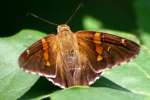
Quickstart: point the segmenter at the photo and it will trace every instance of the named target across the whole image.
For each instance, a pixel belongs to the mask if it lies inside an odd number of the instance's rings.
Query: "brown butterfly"
[[[130,40],[117,36],[106,33],[101,32],[89,31],[81,31],[75,32],[75,33],[71,31],[69,26],[65,24],[61,25],[58,25],[57,30],[58,35],[51,34],[39,40],[32,45],[23,52],[19,58],[19,63],[20,67],[24,69],[26,71],[39,74],[40,76],[44,76],[54,84],[62,88],[64,88],[77,85],[90,85],[96,81],[100,76],[104,69],[108,68],[112,68],[113,65],[116,65],[129,60],[137,55],[140,49],[140,46],[134,42]]]

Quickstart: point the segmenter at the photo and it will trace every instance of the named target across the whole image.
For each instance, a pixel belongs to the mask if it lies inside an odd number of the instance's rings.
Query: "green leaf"
[[[44,36],[44,34],[40,32],[31,30],[24,30],[13,36],[5,38],[0,38],[0,50],[1,48],[0,57],[0,81],[0,100],[13,100],[18,98],[22,96],[25,92],[29,90],[33,84],[37,81],[38,77],[39,76],[34,75],[30,75],[24,72],[19,68],[18,63],[18,58],[21,53],[22,52],[24,51],[26,47],[34,42],[42,36]]]
[[[51,100],[148,100],[147,97],[141,96],[143,95],[138,95],[133,93],[121,91],[109,88],[94,88],[90,87],[92,88],[82,87],[83,88],[79,87],[75,87],[73,88],[67,89],[55,92],[55,93],[47,95],[33,99],[34,100],[39,100],[47,98],[47,99],[51,98]]]

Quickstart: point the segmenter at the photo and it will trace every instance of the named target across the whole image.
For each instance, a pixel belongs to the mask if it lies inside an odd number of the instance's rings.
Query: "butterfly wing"
[[[54,77],[52,78],[56,77],[56,68],[55,64],[56,54],[54,49],[55,45],[55,36],[53,35],[49,35],[41,39],[36,42],[23,52],[19,58],[19,64],[22,69],[28,72],[33,73],[39,74],[39,75],[47,77]]]
[[[139,45],[132,41],[124,38],[109,34],[105,33],[96,32],[90,31],[80,31],[75,33],[77,37],[79,42],[80,54],[84,56],[81,56],[82,62],[87,62],[83,65],[87,67],[87,70],[91,70],[90,73],[86,72],[85,71],[86,76],[90,76],[89,77],[88,83],[89,81],[89,84],[95,81],[103,71],[104,69],[109,68],[110,68],[115,65],[120,64],[126,61],[128,61],[136,55],[138,54],[139,50]],[[94,77],[90,77],[92,74],[93,76]]]

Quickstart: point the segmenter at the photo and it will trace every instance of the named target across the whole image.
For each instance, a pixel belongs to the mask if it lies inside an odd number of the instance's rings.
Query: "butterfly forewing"
[[[78,31],[80,32],[76,32],[77,38],[78,36],[79,44],[80,48],[85,50],[85,55],[87,55],[88,60],[91,65],[95,71],[96,72],[98,73],[103,71],[104,69],[109,68],[110,68],[115,65],[120,64],[124,62],[128,61],[136,55],[138,54],[139,50],[139,45],[135,43],[130,40],[113,35],[107,33],[103,33],[90,31]]]
[[[103,52],[102,54],[103,60],[101,62],[101,66],[105,67],[108,66],[106,67],[111,67],[116,64],[120,64],[124,62],[126,62],[135,57],[139,52],[139,45],[132,41],[124,38],[109,34],[105,33],[99,33],[101,34],[101,38],[100,36],[101,40],[102,44],[101,44],[103,48]]]
[[[23,52],[19,58],[19,64],[22,69],[28,72],[39,74],[39,75],[49,77],[55,77],[56,75],[56,68],[55,64],[56,58],[56,53],[53,49],[53,48],[55,45],[55,37],[52,35],[48,35],[48,36],[44,38],[39,40],[36,42]],[[47,54],[43,53],[46,51]]]

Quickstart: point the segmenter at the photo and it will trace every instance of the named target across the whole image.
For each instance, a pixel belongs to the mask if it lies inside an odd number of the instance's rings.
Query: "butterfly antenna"
[[[67,25],[75,15],[79,10],[81,7],[82,5],[83,7],[83,3],[80,3],[77,7],[74,12],[69,18],[66,22]]]
[[[29,16],[29,15],[35,18],[47,23],[55,26],[58,26],[58,24],[52,22],[46,19],[40,17],[33,13],[27,13],[27,16]]]

